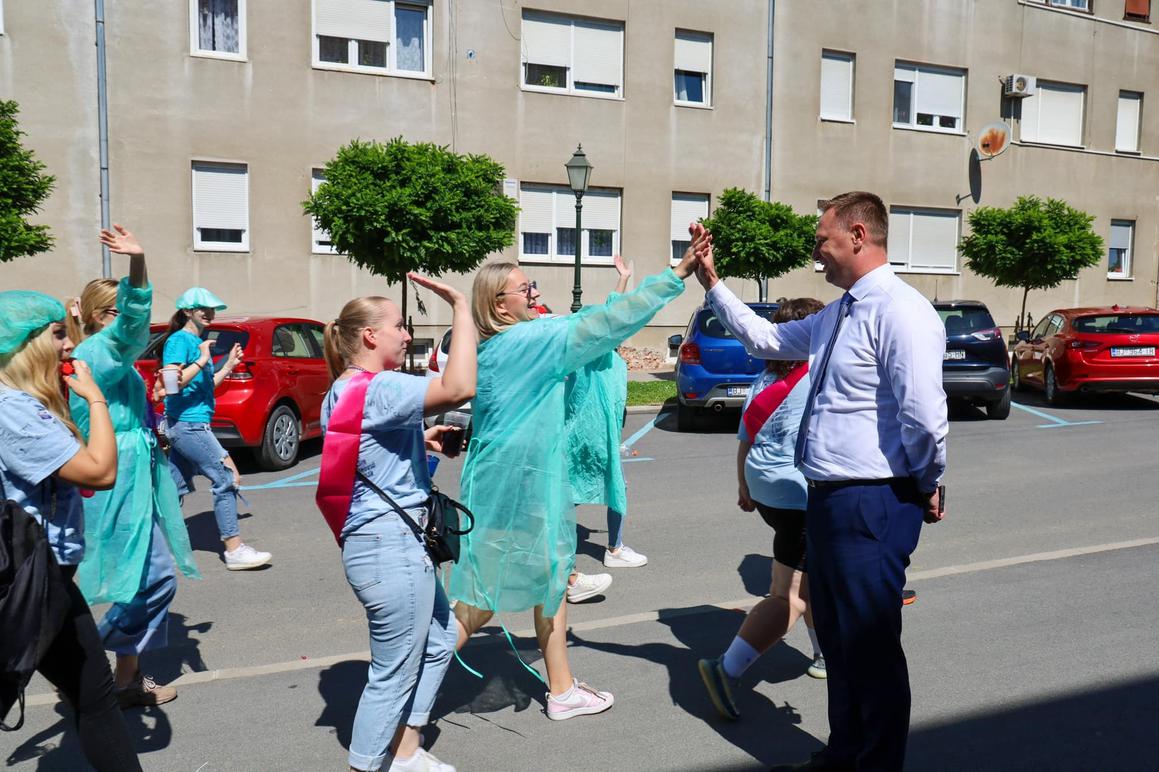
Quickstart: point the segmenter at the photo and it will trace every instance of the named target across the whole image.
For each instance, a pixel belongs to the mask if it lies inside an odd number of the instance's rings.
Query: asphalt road
[[[1159,527],[1155,440],[1159,432],[1159,400],[1130,396],[1052,408],[1029,396],[1001,423],[967,407],[952,413],[947,521],[925,529],[908,576],[920,599],[904,615],[914,700],[908,769],[919,770],[1159,770],[1159,602]],[[696,434],[678,434],[668,416],[631,415],[625,433],[638,453],[626,466],[631,506],[625,540],[652,559],[645,569],[618,569],[608,597],[570,607],[573,668],[581,679],[616,694],[616,707],[602,716],[550,723],[543,715],[543,687],[516,662],[497,627],[487,629],[463,651],[464,660],[487,676],[480,681],[453,663],[426,738],[436,754],[463,770],[755,770],[820,749],[827,732],[824,683],[806,677],[808,639],[800,628],[750,671],[740,723],[718,721],[703,692],[694,662],[727,646],[744,610],[767,590],[772,535],[758,518],[735,508],[733,416]],[[179,686],[180,698],[161,708],[126,712],[147,770],[344,770],[351,720],[364,679],[367,638],[364,614],[344,581],[337,550],[311,500],[318,461],[316,443],[298,466],[284,473],[246,475],[251,514],[240,521],[245,541],[274,553],[274,566],[262,571],[228,574],[221,564],[208,494],[201,490],[186,501],[187,519],[204,580],[182,582],[172,611],[169,649],[145,657],[145,671]],[[13,770],[78,770],[86,768],[51,689],[38,678],[31,685],[27,724],[19,733],[0,735],[0,756]],[[586,506],[580,510],[580,570],[599,571],[605,535],[603,511]],[[505,618],[525,660],[537,665],[530,614]],[[443,461],[436,480],[453,495],[460,463]]]

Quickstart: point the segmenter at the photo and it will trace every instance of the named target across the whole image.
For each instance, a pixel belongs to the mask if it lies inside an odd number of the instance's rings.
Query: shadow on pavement
[[[738,566],[737,572],[743,583],[746,592],[761,599],[769,594],[772,576],[773,560],[770,556],[751,553],[744,557]],[[770,533],[770,550],[772,536]]]
[[[595,534],[602,534],[606,536],[607,532],[606,528],[601,530],[592,529],[577,522],[577,554],[586,555],[602,563],[606,550],[606,537],[601,542],[592,538]],[[606,508],[601,507],[596,516],[606,519]],[[593,508],[593,512],[598,511]]]
[[[1062,402],[1056,406],[1047,402],[1042,392],[1030,390],[1013,391],[1014,403],[1036,408],[1061,411],[1078,410],[1103,411],[1128,411],[1133,410],[1150,411],[1159,410],[1159,399],[1133,393],[1073,394],[1065,395]]]
[[[669,400],[656,420],[655,428],[666,432],[692,434],[736,434],[741,415],[739,409],[724,409],[719,413],[703,410],[698,413],[693,425],[693,431],[680,433],[677,423],[676,409],[674,400]]]
[[[185,516],[185,521],[190,540],[191,548],[196,551],[210,553],[217,556],[223,561],[223,547],[213,510],[212,509]],[[239,512],[238,517],[239,523],[253,516],[248,512]],[[224,562],[220,567],[224,571]]]

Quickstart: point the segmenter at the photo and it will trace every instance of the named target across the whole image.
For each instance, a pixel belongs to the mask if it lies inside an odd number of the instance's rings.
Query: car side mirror
[[[1015,339],[1020,342],[1030,342],[1030,333],[1024,330],[1020,330],[1015,335]]]
[[[683,336],[679,334],[671,335],[667,340],[668,346],[671,348],[679,348],[683,341]]]

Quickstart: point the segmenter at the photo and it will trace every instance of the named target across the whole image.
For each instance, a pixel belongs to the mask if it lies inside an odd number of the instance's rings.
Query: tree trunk
[[[1024,325],[1026,304],[1027,298],[1029,291],[1029,287],[1025,287],[1023,296],[1021,309],[1018,321],[1018,325],[1016,332],[1023,329]]]

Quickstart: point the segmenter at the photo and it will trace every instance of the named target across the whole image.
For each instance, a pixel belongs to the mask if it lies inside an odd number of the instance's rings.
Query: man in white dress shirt
[[[938,488],[946,466],[947,408],[941,378],[945,342],[944,327],[929,301],[893,273],[887,259],[888,212],[878,195],[852,191],[825,202],[816,232],[815,259],[823,266],[827,281],[846,291],[842,298],[806,319],[774,325],[757,315],[718,280],[711,256],[711,235],[699,228],[693,235],[702,262],[698,274],[717,316],[755,358],[808,360],[813,379],[798,438],[796,461],[808,482],[807,547],[811,599],[819,640],[827,661],[830,735],[827,747],[804,764],[773,769],[848,770],[902,770],[909,724],[910,694],[907,665],[900,641],[902,594],[909,557],[916,546],[922,523],[942,520]]]

